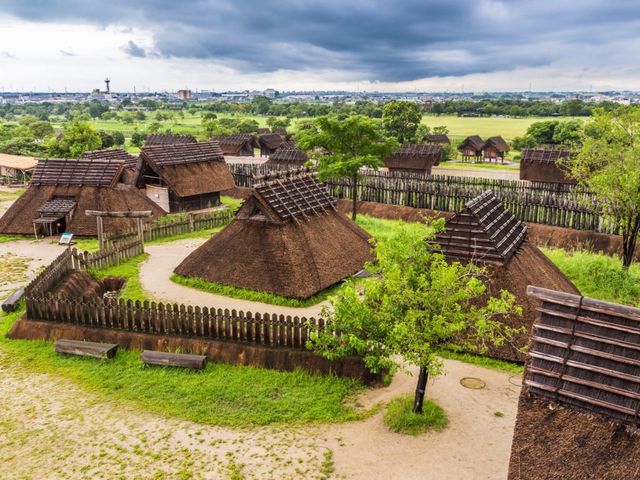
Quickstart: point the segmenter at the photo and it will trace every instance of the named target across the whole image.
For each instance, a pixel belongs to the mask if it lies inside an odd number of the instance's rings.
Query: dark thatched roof
[[[261,149],[265,151],[269,151],[269,153],[273,153],[285,140],[279,135],[275,133],[270,134],[265,134],[260,136],[258,140]]]
[[[482,138],[477,135],[472,135],[465,138],[458,148],[460,150],[464,150],[465,148],[469,148],[479,152],[484,148],[485,143]]]
[[[505,140],[500,136],[492,136],[487,139],[484,146],[484,149],[488,149],[493,148],[499,153],[505,153],[510,150],[509,146]]]
[[[227,190],[235,187],[235,183],[226,163],[221,149],[217,141],[199,143],[147,146],[141,150],[142,170],[147,166],[167,184],[178,196],[183,197],[198,195]],[[139,186],[144,179],[138,178]]]
[[[273,134],[277,134],[281,136],[284,139],[282,140],[287,140],[290,138],[290,134],[287,132],[285,128],[279,127],[280,128],[275,128],[272,132]]]
[[[486,263],[506,264],[526,238],[527,232],[526,226],[504,207],[491,191],[486,191],[480,195],[466,203],[464,210],[455,214],[451,219],[446,222],[446,230],[437,235],[436,241],[441,247],[444,254],[449,257]]]
[[[84,159],[110,159],[121,160],[124,162],[125,168],[135,169],[137,165],[139,157],[130,154],[122,149],[117,148],[115,149],[102,149],[85,152],[81,158]]]
[[[605,479],[639,478],[640,438],[636,432],[640,422],[640,309],[532,286],[528,292],[538,305],[538,315],[533,327],[514,434],[508,478],[514,480],[525,478],[536,480],[553,478],[573,480],[590,478]]]
[[[113,186],[118,181],[124,167],[124,161],[120,159],[40,159],[31,180],[31,184],[36,185],[71,185],[104,187],[105,186]]]
[[[169,145],[191,143],[197,143],[197,140],[192,135],[184,134],[186,135],[172,134],[152,134],[147,136],[144,146],[161,145]]]
[[[423,140],[427,142],[428,143],[445,144],[449,144],[451,143],[449,138],[448,135],[444,134],[429,134],[424,136]]]
[[[239,211],[234,221],[187,257],[175,270],[177,274],[199,278],[209,281],[296,298],[307,298],[331,286],[361,269],[371,258],[368,234],[353,222],[335,210],[334,201],[314,176],[304,170],[263,177]]]
[[[442,146],[437,144],[402,144],[394,153],[385,158],[384,162],[387,168],[391,170],[407,170],[422,171],[430,175],[432,166],[438,164],[442,158],[443,152]]]
[[[501,318],[502,322],[514,328],[525,327],[524,331],[516,336],[511,342],[498,347],[490,346],[487,355],[505,360],[522,362],[525,358],[523,353],[519,350],[527,345],[531,326],[535,318],[535,305],[525,292],[528,285],[551,286],[556,289],[572,293],[579,293],[570,280],[536,247],[527,241],[527,228],[501,205],[490,192],[486,192],[475,199],[469,202],[463,211],[458,213],[447,222],[445,231],[437,235],[436,240],[447,258],[456,261],[471,261],[482,264],[488,271],[487,295],[497,296],[503,288],[512,293],[523,310],[523,315],[519,317],[513,315]]]
[[[270,155],[268,161],[264,164],[279,164],[296,165],[301,166],[309,160],[309,158],[306,153],[296,147],[294,142],[283,142],[277,150]]]
[[[224,155],[243,156],[254,156],[253,148],[258,146],[255,136],[248,134],[239,133],[228,136],[216,136],[211,139],[218,142],[222,150]]]
[[[524,148],[521,155],[520,170],[520,179],[536,182],[575,184],[576,182],[569,174],[566,167],[560,164],[562,160],[570,158],[571,154],[570,150],[559,148]]]

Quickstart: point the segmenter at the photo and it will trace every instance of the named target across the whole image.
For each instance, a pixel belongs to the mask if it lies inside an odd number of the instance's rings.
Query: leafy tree
[[[72,121],[64,130],[63,136],[60,140],[54,139],[49,143],[49,153],[53,156],[72,158],[78,158],[87,151],[93,150],[101,147],[102,140],[100,135],[89,123],[78,121]]]
[[[348,176],[352,179],[353,193],[352,219],[356,220],[357,200],[357,182],[359,171],[362,167],[377,167],[381,165],[383,159],[397,149],[399,143],[393,138],[387,138],[379,122],[363,115],[353,115],[343,120],[336,116],[326,116],[320,117],[315,120],[312,128],[305,129],[299,132],[296,137],[297,146],[308,151],[321,147],[325,149],[328,154],[318,157],[318,170],[321,178]]]
[[[24,115],[22,116],[21,116],[18,122],[20,125],[27,126],[40,120],[37,117],[33,115]]]
[[[557,124],[554,130],[553,137],[553,144],[560,144],[568,146],[577,146],[581,141],[583,124],[581,120],[568,120],[566,121],[562,121]]]
[[[248,118],[244,118],[238,121],[235,128],[237,132],[242,133],[251,133],[256,132],[259,127],[258,122],[252,119]]]
[[[112,133],[114,144],[114,145],[121,146],[125,144],[125,137],[123,133],[119,131],[116,131]]]
[[[442,134],[447,135],[449,134],[449,130],[447,126],[437,126],[432,129],[432,130],[434,134]]]
[[[607,112],[601,109],[596,111],[592,120],[585,127],[585,134],[583,138],[583,145],[576,156],[564,161],[571,174],[582,185],[594,193],[597,199],[595,207],[611,218],[621,233],[623,241],[622,255],[623,259],[623,267],[628,268],[633,261],[640,224],[640,110],[636,109],[622,108],[614,112]]]
[[[140,147],[142,146],[147,137],[147,134],[139,131],[137,129],[132,133],[131,142],[132,146]]]
[[[531,138],[535,145],[546,144],[553,144],[554,142],[553,138],[555,129],[559,122],[555,120],[550,121],[541,121],[532,123],[528,128],[526,132],[526,136]]]
[[[251,100],[251,108],[253,112],[260,115],[264,115],[268,113],[273,102],[268,97],[262,96],[258,96]]]
[[[397,138],[400,143],[410,142],[415,138],[417,130],[422,118],[422,106],[412,102],[397,100],[387,103],[383,108],[382,123],[388,134]]]
[[[55,132],[53,126],[47,121],[38,120],[27,125],[29,129],[34,138],[43,139],[52,136]]]
[[[206,138],[210,138],[214,136],[222,136],[231,135],[232,131],[231,127],[222,125],[220,119],[215,119],[213,120],[206,120],[202,122],[204,129]]]
[[[158,133],[161,127],[161,124],[156,121],[149,124],[147,128],[147,133]]]
[[[101,140],[101,148],[109,148],[113,146],[114,144],[114,139],[112,135],[107,132],[103,130],[100,130],[99,133]]]
[[[104,113],[109,111],[109,107],[108,104],[93,100],[89,103],[88,112],[91,118],[99,118]]]
[[[210,120],[214,120],[217,119],[217,115],[215,113],[211,112],[204,112],[202,116],[202,121]]]
[[[269,117],[266,122],[267,124],[272,130],[278,128],[285,128],[289,127],[291,123],[291,119],[287,118]]]
[[[488,297],[483,281],[486,271],[473,264],[449,263],[432,245],[435,229],[422,226],[404,226],[388,239],[375,245],[376,263],[367,265],[367,269],[376,276],[369,279],[360,292],[350,281],[346,288],[333,299],[331,308],[324,307],[322,314],[330,328],[321,331],[314,327],[307,346],[329,359],[353,355],[361,355],[367,367],[376,372],[395,367],[398,356],[419,367],[420,371],[416,387],[413,411],[422,414],[422,405],[428,377],[443,373],[443,362],[438,356],[439,350],[453,343],[471,351],[484,352],[488,343],[499,345],[509,341],[518,330],[507,326],[501,319],[504,315],[520,315],[522,311],[515,303],[513,295],[503,289],[497,297]],[[437,220],[435,228],[442,228],[443,220]],[[341,336],[334,336],[333,331],[340,332]]]

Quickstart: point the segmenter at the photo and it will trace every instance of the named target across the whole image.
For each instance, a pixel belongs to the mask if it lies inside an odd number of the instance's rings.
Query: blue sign
[[[64,232],[61,236],[61,237],[59,241],[59,245],[71,245],[72,243],[73,233]]]

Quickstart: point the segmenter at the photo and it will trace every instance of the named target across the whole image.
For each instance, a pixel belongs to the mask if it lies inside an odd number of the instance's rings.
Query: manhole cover
[[[522,386],[522,376],[516,375],[509,377],[508,381],[512,384],[519,387]]]
[[[478,378],[470,377],[465,377],[460,380],[460,384],[466,388],[473,389],[481,389],[485,388],[486,384],[485,382]]]

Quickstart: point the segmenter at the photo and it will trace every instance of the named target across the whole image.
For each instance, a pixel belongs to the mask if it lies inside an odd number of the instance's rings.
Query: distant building
[[[179,100],[188,100],[192,98],[192,94],[191,90],[187,89],[182,89],[177,91],[176,95]]]
[[[263,95],[268,98],[275,98],[277,93],[275,89],[270,88],[263,90]]]

